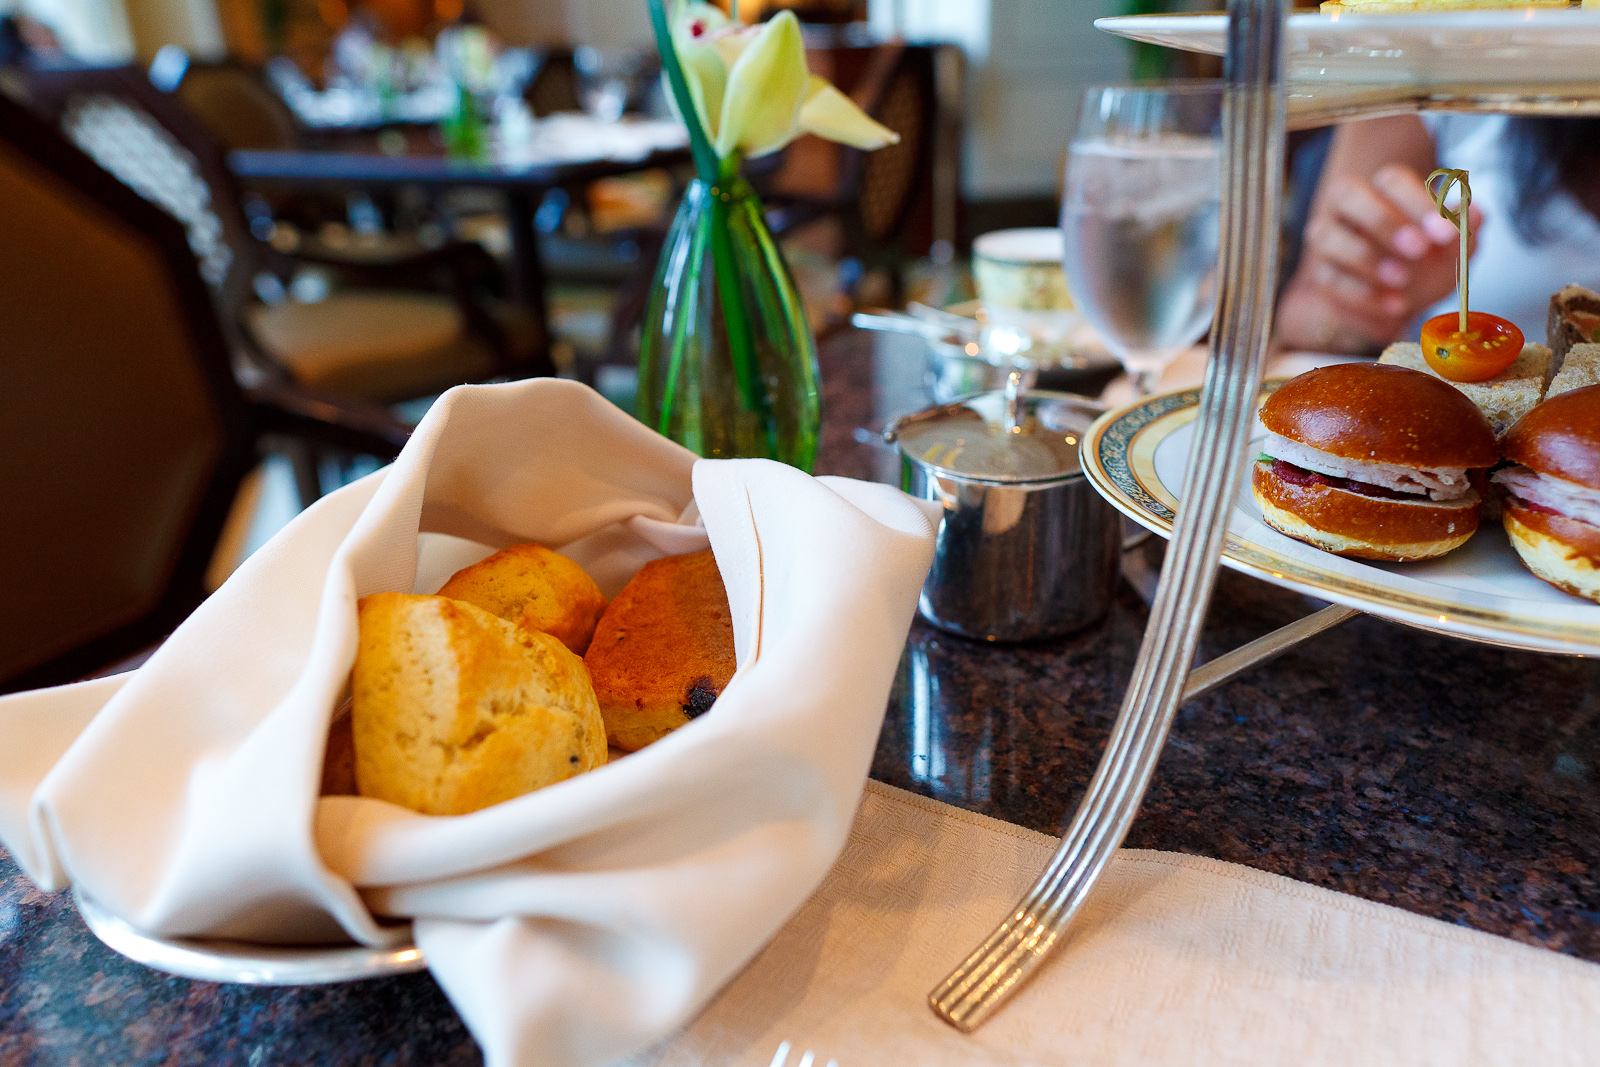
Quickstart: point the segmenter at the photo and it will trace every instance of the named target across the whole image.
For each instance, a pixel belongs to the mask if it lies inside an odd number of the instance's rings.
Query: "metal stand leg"
[[[1280,628],[1219,657],[1190,672],[1181,699],[1185,703],[1209,692],[1249,669],[1273,659],[1305,640],[1339,625],[1361,613],[1356,609],[1335,604]]]
[[[1017,991],[1060,941],[1125,835],[1142,799],[1174,715],[1181,702],[1215,576],[1226,525],[1246,459],[1245,448],[1264,366],[1274,292],[1285,129],[1285,103],[1281,65],[1283,31],[1289,0],[1230,0],[1226,67],[1224,192],[1219,270],[1220,297],[1195,443],[1187,463],[1186,492],[1134,674],[1105,754],[1055,857],[1030,891],[986,940],[929,995],[932,1010],[961,1030],[975,1030]]]
[[[1361,613],[1359,610],[1335,605],[1313,613],[1219,657],[1190,672],[1181,700],[1185,703],[1214,689],[1249,669],[1269,661],[1301,642],[1336,626]],[[1146,561],[1143,554],[1135,549],[1123,551],[1122,574],[1147,604],[1153,604],[1159,577]]]

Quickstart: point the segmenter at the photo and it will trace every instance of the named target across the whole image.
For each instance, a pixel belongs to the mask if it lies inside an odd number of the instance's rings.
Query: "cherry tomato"
[[[1482,312],[1468,311],[1466,332],[1459,331],[1459,313],[1453,312],[1431,318],[1422,327],[1420,340],[1425,360],[1441,377],[1457,382],[1477,382],[1492,378],[1513,363],[1524,347],[1524,336],[1517,326],[1501,317]]]

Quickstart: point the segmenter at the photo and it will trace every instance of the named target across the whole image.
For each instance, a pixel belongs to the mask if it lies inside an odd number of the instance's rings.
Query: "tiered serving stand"
[[[1600,607],[1547,591],[1522,571],[1501,534],[1483,530],[1462,560],[1418,575],[1393,567],[1347,562],[1281,537],[1237,500],[1260,396],[1277,274],[1278,224],[1286,130],[1426,109],[1563,116],[1600,115],[1600,10],[1534,8],[1362,16],[1288,12],[1289,0],[1230,0],[1227,14],[1122,17],[1097,20],[1097,27],[1132,39],[1224,56],[1227,100],[1218,306],[1203,390],[1149,398],[1101,419],[1084,439],[1084,466],[1096,487],[1124,513],[1171,540],[1136,666],[1105,754],[1054,858],[1034,886],[990,936],[929,995],[933,1011],[961,1030],[975,1030],[1016,992],[1064,936],[1138,811],[1176,710],[1184,701],[1362,611],[1471,640],[1578,655],[1600,655]],[[1335,604],[1195,670],[1190,670],[1219,562]]]

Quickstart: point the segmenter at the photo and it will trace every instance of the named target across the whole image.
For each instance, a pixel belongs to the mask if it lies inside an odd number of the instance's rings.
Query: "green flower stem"
[[[776,430],[768,401],[766,386],[758,367],[748,310],[745,304],[739,274],[741,264],[735,255],[730,228],[730,207],[753,194],[738,173],[742,156],[736,151],[723,161],[718,183],[711,188],[711,210],[707,216],[711,230],[712,258],[736,382],[748,409],[758,416],[769,439],[775,441]]]
[[[677,318],[674,324],[670,348],[671,356],[667,372],[666,385],[658,429],[663,435],[670,435],[672,408],[682,370],[682,363],[687,346],[689,327],[695,320],[693,315],[684,315]],[[690,308],[698,305],[701,281],[701,272],[704,262],[707,237],[707,226],[697,224],[693,229],[681,300]],[[670,234],[662,255],[676,245]]]
[[[718,178],[718,158],[710,142],[708,132],[701,126],[697,109],[674,44],[665,11],[663,0],[647,0],[654,34],[668,84],[688,132],[691,154],[700,177],[709,184],[715,184]]]

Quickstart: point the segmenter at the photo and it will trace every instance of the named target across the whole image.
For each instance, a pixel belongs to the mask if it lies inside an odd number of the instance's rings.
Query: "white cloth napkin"
[[[633,1052],[677,1027],[764,944],[827,873],[851,826],[919,589],[931,559],[935,517],[891,487],[809,476],[770,461],[698,461],[574,382],[544,381],[453,389],[434,406],[394,465],[323,499],[244,564],[136,673],[0,699],[0,839],[37,883],[52,890],[71,883],[145,932],[289,943],[402,941],[407,930],[373,915],[413,917],[416,941],[493,1066],[601,1063]],[[711,711],[647,749],[555,786],[463,817],[427,817],[371,799],[317,797],[325,734],[354,658],[357,597],[385,590],[432,592],[457,567],[519,540],[564,547],[612,595],[647,558],[701,548],[708,536],[729,592],[740,667]]]
[[[1027,986],[974,1034],[962,1034],[934,1016],[926,995],[987,934],[1031,884],[1060,844],[1056,839],[870,781],[848,845],[823,884],[764,950],[684,1029],[629,1063],[629,1067],[767,1067],[782,1041],[791,1044],[790,1065],[809,1049],[817,1065],[949,1067],[1432,1067],[1585,1067],[1600,1043],[1600,966],[1260,871],[1204,857],[1119,849],[1070,934]]]

